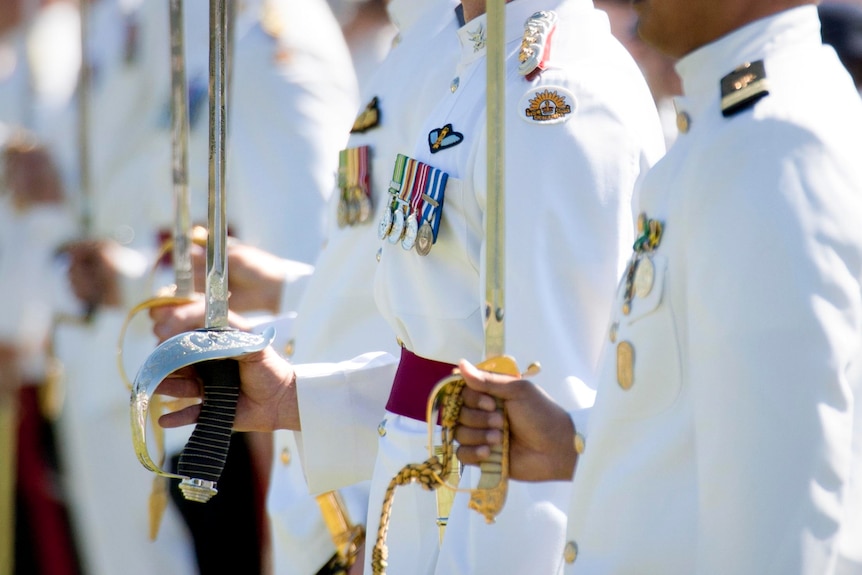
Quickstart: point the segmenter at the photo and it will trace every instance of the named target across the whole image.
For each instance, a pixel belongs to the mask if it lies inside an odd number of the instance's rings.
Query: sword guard
[[[188,480],[187,498],[197,501],[205,501],[215,494],[215,484],[222,471],[223,463],[206,477],[193,477],[187,474],[176,474],[167,472],[151,459],[147,444],[147,419],[151,399],[157,387],[167,376],[181,368],[202,363],[233,359],[262,350],[272,343],[275,335],[274,328],[269,328],[262,334],[254,334],[231,329],[201,329],[176,335],[158,346],[140,368],[132,386],[130,409],[133,446],[139,461],[144,467],[160,476]],[[217,406],[219,421],[215,423],[219,433],[230,433],[235,413],[235,399],[232,406]],[[204,381],[205,400],[202,409],[202,419],[208,403],[207,388],[210,382]],[[184,452],[192,443],[201,428],[200,420]],[[209,498],[201,494],[210,492]],[[206,450],[207,440],[202,440]],[[205,366],[198,366],[199,371]]]

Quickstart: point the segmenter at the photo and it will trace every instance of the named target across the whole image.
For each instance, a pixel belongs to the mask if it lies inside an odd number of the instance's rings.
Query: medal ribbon
[[[409,205],[409,199],[416,176],[417,169],[421,163],[411,158],[408,158],[403,181],[401,187],[400,200],[397,206],[403,210],[403,206]]]
[[[415,180],[410,201],[410,214],[417,213],[417,222],[421,225],[422,221],[419,219],[422,214],[423,204],[423,196],[427,187],[430,166],[421,162],[417,162],[417,168],[418,176]]]
[[[406,166],[408,158],[402,154],[397,154],[393,175],[390,185],[389,192],[392,196],[392,205],[390,205],[390,210],[394,212],[394,200],[398,195],[402,188]]]
[[[431,168],[429,176],[429,181],[426,193],[427,197],[423,207],[422,220],[429,222],[432,228],[434,242],[436,243],[439,228],[440,216],[443,205],[445,188],[448,178],[448,174],[436,168]]]
[[[357,148],[356,147],[358,171],[357,184],[363,191],[368,199],[370,200],[371,196],[371,192],[369,183],[368,146],[362,146]]]

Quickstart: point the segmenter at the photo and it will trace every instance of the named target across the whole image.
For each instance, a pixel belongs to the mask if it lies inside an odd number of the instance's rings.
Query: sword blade
[[[486,200],[486,300],[485,359],[503,355],[505,347],[505,326],[504,322],[505,298],[505,119],[504,111],[505,99],[505,0],[487,0],[487,56],[486,65],[487,91],[486,96],[487,118],[487,178],[488,186]]]
[[[80,230],[84,238],[93,238],[93,197],[91,185],[90,160],[90,145],[89,128],[91,124],[90,117],[90,66],[88,54],[89,26],[89,0],[79,0],[80,30],[80,41],[81,59],[79,72],[77,101],[78,107],[78,120],[77,131],[79,182],[80,189],[79,204],[79,220]]]
[[[190,199],[188,183],[188,152],[189,124],[184,39],[183,0],[170,0],[171,115],[172,177],[174,203],[173,260],[176,289],[175,295],[179,297],[191,297],[194,293],[193,270],[191,256],[192,230],[190,212]]]
[[[226,62],[228,31],[226,0],[210,0],[209,96],[209,140],[208,231],[206,273],[206,300],[205,323],[207,328],[228,329],[227,240],[226,201],[225,192],[227,101]]]

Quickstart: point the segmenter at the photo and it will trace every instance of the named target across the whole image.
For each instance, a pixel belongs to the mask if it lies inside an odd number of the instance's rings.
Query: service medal
[[[339,199],[337,210],[337,223],[339,228],[343,228],[347,225],[348,215],[348,210],[347,203],[343,197]]]
[[[392,226],[392,213],[391,209],[385,209],[383,215],[379,223],[378,228],[378,236],[380,240],[385,239],[389,234],[391,230]]]
[[[424,221],[422,225],[419,228],[415,243],[416,250],[420,255],[424,256],[428,255],[434,242],[433,229],[431,225],[428,221]]]
[[[634,277],[634,292],[637,297],[644,298],[648,296],[653,286],[655,277],[655,270],[654,265],[649,257],[642,257],[639,261],[637,265]]]
[[[419,227],[416,213],[414,212],[408,217],[401,245],[404,250],[410,250],[413,248],[416,241]]]
[[[365,223],[369,219],[371,215],[372,207],[371,202],[367,195],[360,191],[360,195],[358,201],[358,223]]]
[[[389,231],[388,239],[390,243],[394,244],[401,240],[404,232],[405,220],[403,209],[399,206],[395,211],[390,232]]]
[[[354,197],[350,197],[347,201],[347,223],[352,226],[357,223],[359,214],[359,205],[357,199]]]

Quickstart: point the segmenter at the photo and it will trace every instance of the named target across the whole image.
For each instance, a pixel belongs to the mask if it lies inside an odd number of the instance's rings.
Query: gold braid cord
[[[457,485],[453,486],[441,478],[448,476],[454,461],[454,433],[463,403],[461,394],[466,382],[457,373],[440,381],[429,396],[426,420],[429,427],[429,458],[423,463],[406,465],[390,482],[385,493],[376,542],[372,551],[371,563],[373,575],[385,575],[388,562],[388,549],[386,543],[392,506],[396,487],[416,482],[425,489],[432,491],[442,487],[457,491]],[[502,509],[506,496],[508,481],[509,434],[508,421],[504,414],[503,438],[501,458],[495,465],[495,472],[492,481],[486,481],[484,470],[478,489],[472,490],[469,507],[481,513],[490,524]],[[478,367],[490,371],[520,375],[516,365],[510,357],[503,356],[480,363]],[[441,425],[441,447],[436,456],[430,440],[437,416],[437,406],[442,406]]]

